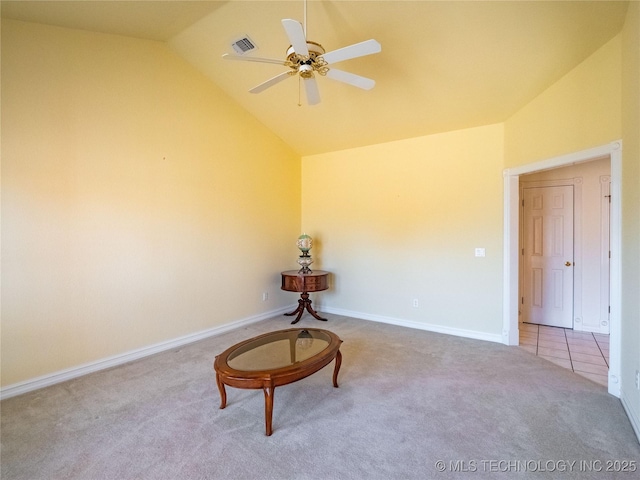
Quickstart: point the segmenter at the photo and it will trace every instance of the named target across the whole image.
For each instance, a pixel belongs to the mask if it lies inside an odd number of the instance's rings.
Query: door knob
[[[573,264],[571,262],[567,261],[565,264],[565,266],[570,266]]]

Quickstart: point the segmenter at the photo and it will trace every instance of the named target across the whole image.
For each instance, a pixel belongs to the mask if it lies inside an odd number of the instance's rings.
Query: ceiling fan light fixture
[[[311,41],[306,41],[306,45],[308,50],[308,55],[303,55],[295,52],[294,47],[290,46],[287,51],[286,64],[288,66],[294,71],[304,78],[312,78],[314,71],[322,75],[326,75],[328,68],[326,63],[321,56],[325,53],[325,49],[318,43]]]
[[[311,65],[307,64],[303,64],[299,66],[298,71],[298,72],[302,78],[309,78],[313,77],[313,68]]]

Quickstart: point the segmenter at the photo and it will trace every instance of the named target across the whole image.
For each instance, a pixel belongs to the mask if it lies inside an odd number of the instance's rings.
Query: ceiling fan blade
[[[357,75],[347,72],[335,69],[331,69],[326,73],[326,77],[349,84],[350,85],[366,90],[372,89],[375,85],[375,81],[371,79]]]
[[[304,82],[307,99],[307,103],[310,105],[315,105],[320,103],[320,96],[317,82],[314,76],[309,78],[303,78]]]
[[[308,56],[309,53],[305,36],[302,25],[298,21],[291,19],[282,19],[282,24],[283,26],[295,53],[299,55]]]
[[[286,71],[256,86],[249,90],[249,92],[254,94],[259,93],[276,84],[284,80],[292,75],[292,71]]]
[[[226,60],[245,61],[252,62],[269,63],[281,65],[285,65],[285,62],[282,60],[266,58],[246,56],[231,55],[226,53],[222,55],[222,58]]]
[[[381,50],[381,45],[374,38],[366,41],[355,44],[345,47],[326,53],[321,56],[328,64],[332,64],[347,60],[380,52]]]

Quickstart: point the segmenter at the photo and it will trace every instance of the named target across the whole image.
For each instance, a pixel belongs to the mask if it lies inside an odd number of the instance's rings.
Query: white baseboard
[[[214,336],[291,311],[292,307],[289,306],[237,321],[163,342],[68,369],[63,370],[15,384],[0,389],[0,400],[16,396],[102,370],[120,365],[158,353]],[[410,328],[499,343],[503,343],[502,335],[455,328],[407,320],[327,307],[321,307],[318,309],[324,312]]]
[[[226,324],[145,347],[78,366],[56,372],[4,387],[0,391],[0,400],[16,396],[102,370],[120,365],[158,353],[176,348],[258,322],[290,311],[291,306],[281,308]]]
[[[502,334],[492,334],[470,330],[455,328],[403,319],[375,315],[359,312],[333,308],[320,305],[319,309],[323,312],[345,316],[401,326],[411,328],[452,335],[462,337],[494,342],[499,343],[503,343]]]
[[[636,412],[631,408],[623,392],[621,392],[620,399],[624,409],[629,419],[633,429],[639,442],[640,442],[640,418],[636,417]]]

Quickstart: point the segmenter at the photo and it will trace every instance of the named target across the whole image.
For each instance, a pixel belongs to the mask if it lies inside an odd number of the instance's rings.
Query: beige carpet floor
[[[304,380],[276,388],[272,437],[264,435],[264,399],[262,391],[227,388],[228,407],[221,411],[212,363],[215,356],[234,343],[268,331],[290,328],[289,317],[278,317],[177,349],[1,402],[1,479],[334,479],[529,478],[638,479],[640,445],[618,399],[608,394],[602,386],[519,348],[333,315],[324,324],[305,314],[298,326],[330,329],[343,338],[343,359],[338,389],[332,387],[333,364]],[[611,472],[606,469],[622,469],[624,465],[635,465],[636,472]]]

